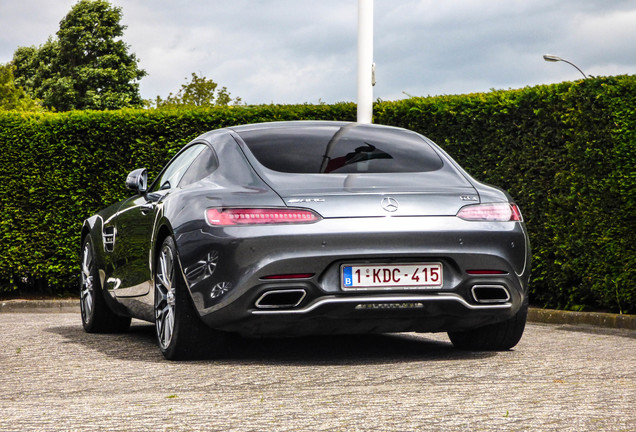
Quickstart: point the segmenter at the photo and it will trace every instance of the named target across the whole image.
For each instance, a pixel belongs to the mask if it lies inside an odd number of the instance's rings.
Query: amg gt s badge
[[[321,202],[325,202],[325,198],[293,198],[295,199],[290,199],[289,198],[288,203],[310,203]]]

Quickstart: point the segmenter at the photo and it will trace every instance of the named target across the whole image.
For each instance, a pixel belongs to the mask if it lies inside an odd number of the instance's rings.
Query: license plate
[[[423,263],[419,264],[385,264],[363,265],[345,265],[341,266],[342,286],[343,290],[352,289],[407,289],[430,288],[441,288],[443,285],[443,269],[441,263]]]

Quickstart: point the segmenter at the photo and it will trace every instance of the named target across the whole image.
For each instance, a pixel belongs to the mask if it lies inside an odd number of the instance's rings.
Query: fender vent
[[[105,227],[103,231],[103,238],[104,250],[107,252],[113,252],[115,243],[116,230],[114,226]]]

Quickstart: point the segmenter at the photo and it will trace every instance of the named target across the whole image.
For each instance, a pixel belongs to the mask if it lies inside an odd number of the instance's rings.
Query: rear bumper
[[[203,320],[213,328],[250,335],[289,335],[378,333],[411,331],[424,332],[455,331],[473,328],[508,319],[519,309],[510,302],[496,305],[473,305],[465,301],[461,297],[449,294],[432,295],[416,294],[373,294],[342,297],[338,296],[323,296],[299,308],[287,310],[249,310],[247,314],[233,312],[234,319],[219,323],[216,314],[203,315]]]
[[[201,318],[209,327],[249,334],[298,334],[418,331],[449,331],[467,329],[507,319],[516,313],[527,294],[530,258],[526,232],[522,224],[511,222],[502,223],[468,222],[452,217],[327,219],[310,225],[215,228],[205,226],[176,236],[184,277]],[[441,288],[392,290],[342,291],[340,269],[344,263],[400,263],[442,262],[445,282]],[[475,296],[474,286],[501,287],[502,296],[493,302],[481,302]],[[265,276],[301,273],[312,275],[302,279],[265,281]],[[258,301],[271,292],[283,292],[281,306]],[[470,275],[465,271],[475,269],[501,270],[503,275]]]

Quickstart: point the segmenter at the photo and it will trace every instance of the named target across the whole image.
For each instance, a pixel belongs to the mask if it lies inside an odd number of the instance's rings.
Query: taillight
[[[320,220],[320,216],[309,210],[278,208],[255,208],[241,209],[237,208],[221,209],[211,208],[206,211],[207,220],[209,224],[217,226],[246,225],[260,224],[311,223]]]
[[[488,203],[484,204],[469,205],[461,208],[457,215],[459,218],[470,221],[522,221],[522,215],[517,205],[508,203]]]

